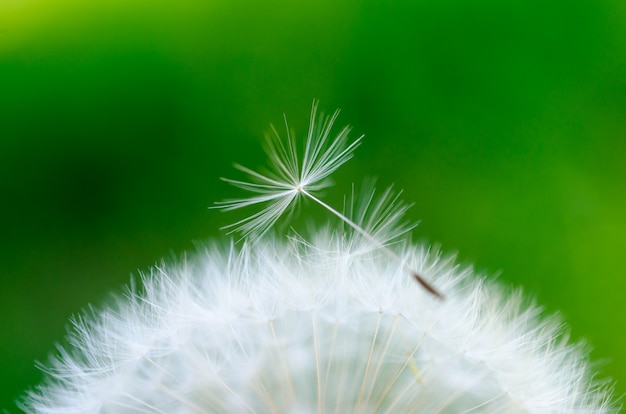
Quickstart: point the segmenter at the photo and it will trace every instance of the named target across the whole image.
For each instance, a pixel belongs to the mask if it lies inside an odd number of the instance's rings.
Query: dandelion
[[[454,263],[454,258],[427,247],[410,243],[404,235],[413,226],[402,218],[408,206],[399,201],[399,194],[388,188],[379,195],[369,186],[359,198],[354,194],[344,209],[348,231],[341,226],[321,226],[306,238],[299,236],[284,238],[269,232],[240,244],[215,242],[177,263],[164,263],[141,275],[142,288],[132,283],[112,307],[91,311],[73,320],[68,349],[62,348],[46,368],[47,381],[27,395],[20,405],[28,413],[64,414],[83,413],[469,413],[611,413],[619,410],[612,400],[610,383],[595,380],[584,346],[568,343],[562,324],[556,318],[543,316],[540,308],[524,298],[520,291],[513,291]],[[273,203],[262,220],[241,230],[264,233],[263,223],[274,223],[302,191],[251,186],[259,190],[258,201]],[[428,275],[446,294],[446,301],[438,300],[407,277],[405,266]],[[328,175],[328,166],[302,188],[312,192]],[[330,160],[350,156],[350,145],[327,152]],[[299,171],[296,158],[290,154],[283,173]],[[281,184],[286,178],[264,176]],[[319,164],[308,160],[309,171]]]
[[[69,350],[62,350],[47,371],[49,382],[31,393],[22,405],[26,412],[55,414],[90,413],[543,413],[614,413],[608,386],[594,381],[583,347],[567,344],[558,319],[540,317],[540,309],[526,302],[518,292],[510,293],[432,250],[414,245],[396,246],[396,252],[414,268],[427,272],[447,293],[446,301],[437,301],[413,283],[394,262],[372,250],[358,255],[358,242],[326,226],[305,243],[295,239],[287,241],[269,237],[259,244],[214,245],[177,264],[163,264],[142,276],[143,291],[132,285],[115,306],[74,319]]]

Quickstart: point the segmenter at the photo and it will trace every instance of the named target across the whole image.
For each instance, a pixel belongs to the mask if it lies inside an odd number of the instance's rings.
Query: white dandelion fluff
[[[233,210],[258,204],[266,204],[262,210],[226,227],[240,232],[245,236],[260,236],[266,233],[285,211],[301,196],[305,196],[320,204],[335,214],[342,215],[315,197],[313,193],[331,185],[329,176],[353,156],[353,152],[360,142],[362,136],[349,144],[348,137],[350,130],[349,126],[344,127],[334,139],[329,138],[331,131],[339,112],[337,111],[330,117],[325,117],[322,113],[317,120],[317,102],[313,102],[309,129],[305,147],[300,161],[295,139],[292,137],[285,117],[287,139],[285,143],[277,131],[272,125],[272,133],[266,137],[266,151],[271,161],[270,168],[266,175],[237,164],[236,168],[248,174],[252,180],[248,182],[225,178],[221,179],[257,195],[247,198],[234,199],[216,203],[216,207],[226,211]]]
[[[519,291],[512,292],[424,246],[416,245],[400,237],[410,226],[401,218],[406,208],[390,189],[373,198],[371,191],[346,208],[346,217],[369,235],[335,226],[322,226],[305,239],[266,234],[252,243],[215,243],[177,263],[161,265],[142,275],[142,288],[132,284],[113,306],[74,319],[68,349],[62,349],[46,369],[48,381],[28,394],[20,406],[27,412],[53,414],[96,413],[600,413],[617,412],[608,383],[595,380],[583,346],[568,343],[562,324],[553,317],[542,316],[540,308],[523,298]],[[446,301],[439,301],[406,276],[406,266],[426,275],[446,293]],[[285,210],[267,210],[261,223],[277,219]],[[283,171],[296,172],[298,161],[289,154],[290,166]],[[381,243],[400,260],[392,260],[381,248]],[[337,148],[331,157],[349,154]],[[259,197],[272,196],[265,187]],[[242,231],[262,229],[248,226]]]
[[[114,307],[76,319],[68,351],[62,350],[47,372],[50,382],[31,393],[23,405],[26,412],[55,414],[88,413],[568,413],[612,413],[609,389],[593,379],[583,348],[565,343],[560,323],[553,318],[541,319],[538,307],[526,304],[519,293],[507,294],[503,289],[425,248],[413,245],[398,246],[397,253],[415,268],[426,271],[448,294],[443,303],[428,295],[388,258],[375,252],[356,256],[350,248],[350,240],[326,228],[305,244],[269,238],[252,246],[212,246],[179,264],[159,266],[142,277],[143,291],[132,286]]]

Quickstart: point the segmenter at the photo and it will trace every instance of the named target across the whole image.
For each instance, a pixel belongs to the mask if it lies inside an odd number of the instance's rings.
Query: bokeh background
[[[512,286],[521,286],[551,313],[558,312],[569,325],[573,339],[588,341],[601,376],[616,378],[618,395],[626,391],[625,253],[626,237],[626,2],[603,0],[433,0],[319,1],[187,0],[154,2],[145,0],[0,0],[0,407],[15,412],[14,399],[42,378],[33,361],[45,361],[66,333],[69,316],[93,304],[100,307],[134,275],[165,258],[177,258],[208,238],[227,238],[219,229],[237,216],[206,209],[214,201],[240,194],[217,179],[234,175],[233,160],[255,168],[265,163],[260,144],[270,121],[281,127],[283,111],[297,135],[305,134],[311,102],[317,97],[327,112],[342,108],[339,124],[353,124],[355,135],[366,134],[355,158],[335,175],[337,184],[324,199],[339,206],[351,183],[373,175],[383,187],[394,182],[415,205],[408,216],[420,222],[413,239],[440,244],[445,252],[458,251],[460,260]],[[305,206],[306,219],[322,223],[330,218],[314,206]]]

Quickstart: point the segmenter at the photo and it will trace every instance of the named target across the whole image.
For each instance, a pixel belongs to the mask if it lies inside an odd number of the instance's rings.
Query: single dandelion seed
[[[296,140],[292,137],[285,115],[284,120],[287,137],[286,143],[272,125],[272,133],[266,137],[265,149],[270,161],[270,169],[264,174],[250,169],[239,164],[235,164],[235,168],[249,175],[250,181],[244,181],[222,178],[226,182],[255,194],[250,197],[227,200],[215,203],[214,207],[226,211],[262,204],[261,210],[243,219],[225,227],[232,232],[240,232],[243,237],[258,239],[266,233],[290,207],[295,204],[300,196],[307,197],[337,217],[366,239],[374,244],[389,257],[398,263],[429,293],[440,299],[445,297],[418,272],[406,265],[401,258],[376,237],[345,215],[317,197],[314,193],[319,190],[331,186],[330,175],[351,158],[355,149],[359,146],[363,135],[350,143],[349,139],[350,127],[346,126],[333,138],[331,134],[333,126],[339,113],[338,109],[331,117],[325,117],[323,113],[317,118],[318,101],[313,101],[308,132],[301,161],[297,149]]]

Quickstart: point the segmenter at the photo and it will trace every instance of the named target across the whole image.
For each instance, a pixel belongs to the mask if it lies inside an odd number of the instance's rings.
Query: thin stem
[[[380,324],[382,317],[382,310],[378,316],[377,322],[372,341],[370,348],[369,354],[366,365],[362,383],[357,403],[355,410],[355,413],[358,413],[360,409],[361,403],[365,389],[372,360],[372,358],[376,344],[379,330]]]
[[[442,301],[445,297],[431,284],[424,279],[421,275],[410,267],[395,253],[388,247],[377,240],[357,224],[340,212],[305,190],[299,186],[297,190],[326,209],[339,218],[351,227],[358,233],[363,236],[368,240],[374,243],[389,257],[403,266],[406,272],[410,274],[423,288]]]
[[[318,340],[316,328],[315,315],[314,311],[312,309],[311,314],[311,320],[313,332],[314,345],[315,357],[316,368],[317,386],[318,410],[318,414],[322,414],[322,402],[321,381],[321,377],[319,355]]]

